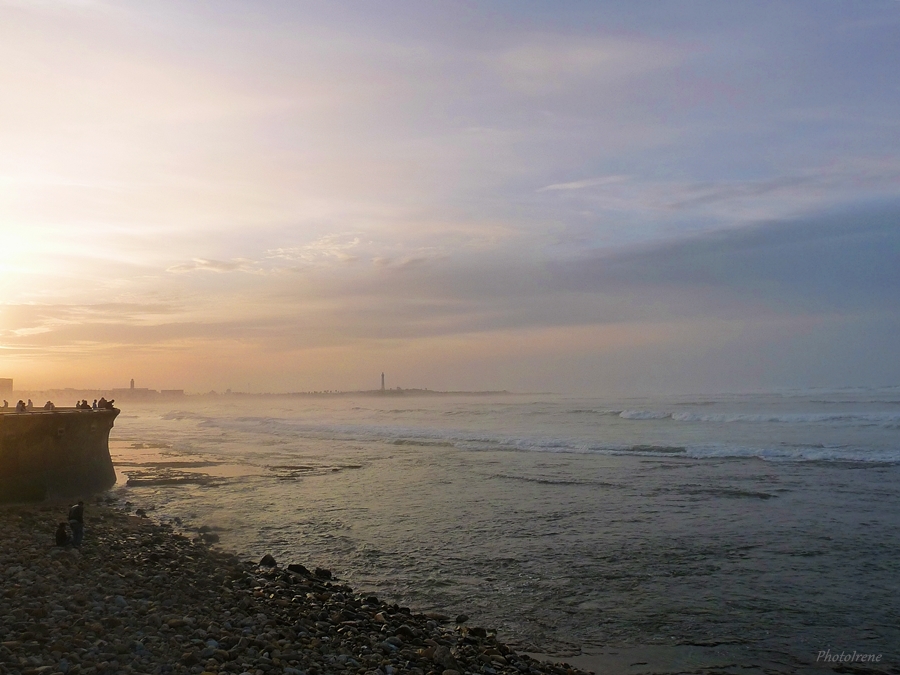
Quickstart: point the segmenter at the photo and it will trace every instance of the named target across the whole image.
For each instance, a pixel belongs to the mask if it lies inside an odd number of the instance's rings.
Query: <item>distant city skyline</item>
[[[118,0],[0,1],[0,373],[32,389],[126,382],[175,382],[191,391],[368,390],[384,370],[393,386],[613,394],[898,384],[896,336],[900,331],[900,87],[900,3],[758,2],[493,2],[474,4],[392,3],[392,11],[366,4],[230,0],[212,4]]]

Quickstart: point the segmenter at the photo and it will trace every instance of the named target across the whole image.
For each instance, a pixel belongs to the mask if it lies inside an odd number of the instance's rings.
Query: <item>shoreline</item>
[[[0,525],[5,533],[0,558],[0,675],[99,675],[118,672],[162,675],[211,673],[309,675],[328,673],[438,675],[578,675],[586,671],[533,658],[496,640],[496,632],[432,613],[423,614],[354,591],[323,569],[263,559],[258,565],[175,533],[169,525],[122,511],[113,500],[87,503],[83,548],[54,547],[53,534],[58,522],[64,521],[69,503],[10,504],[0,507]]]

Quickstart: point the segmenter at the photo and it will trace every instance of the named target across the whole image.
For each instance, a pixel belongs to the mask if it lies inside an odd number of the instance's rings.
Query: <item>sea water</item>
[[[111,435],[111,450],[120,476],[118,495],[195,535],[202,530],[220,537],[218,545],[254,560],[269,552],[280,562],[327,567],[353,587],[417,610],[470,615],[470,624],[499,629],[500,637],[527,651],[555,654],[579,665],[620,673],[707,668],[784,672],[813,667],[824,650],[883,654],[881,664],[900,664],[900,389],[881,389],[655,398],[608,399],[554,395],[334,395],[279,397],[215,396],[151,403],[125,403]]]

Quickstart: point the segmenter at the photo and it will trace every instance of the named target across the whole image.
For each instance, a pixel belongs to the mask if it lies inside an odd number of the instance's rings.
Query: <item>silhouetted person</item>
[[[97,399],[94,399],[92,406],[93,411],[98,409],[98,403]]]
[[[55,538],[56,546],[65,546],[70,542],[67,528],[67,524],[64,522],[60,522],[57,529],[55,533]]]
[[[50,401],[48,400],[43,407],[44,407],[45,410],[51,410],[51,411],[55,409],[55,405]]]
[[[73,533],[72,542],[75,547],[80,547],[83,538],[84,530],[84,525],[83,521],[84,515],[84,502],[80,501],[69,509],[68,520]]]
[[[24,401],[20,399],[17,403],[16,407],[16,411],[17,413],[26,411],[26,405]]]
[[[32,400],[29,398],[26,404],[26,410],[28,411],[32,411],[34,406]]]
[[[4,399],[2,408],[6,410],[9,406],[8,401]]]

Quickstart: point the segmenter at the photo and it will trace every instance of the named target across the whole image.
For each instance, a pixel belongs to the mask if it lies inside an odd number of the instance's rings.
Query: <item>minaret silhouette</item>
[[[381,391],[385,391],[385,376],[383,372],[381,375]]]

